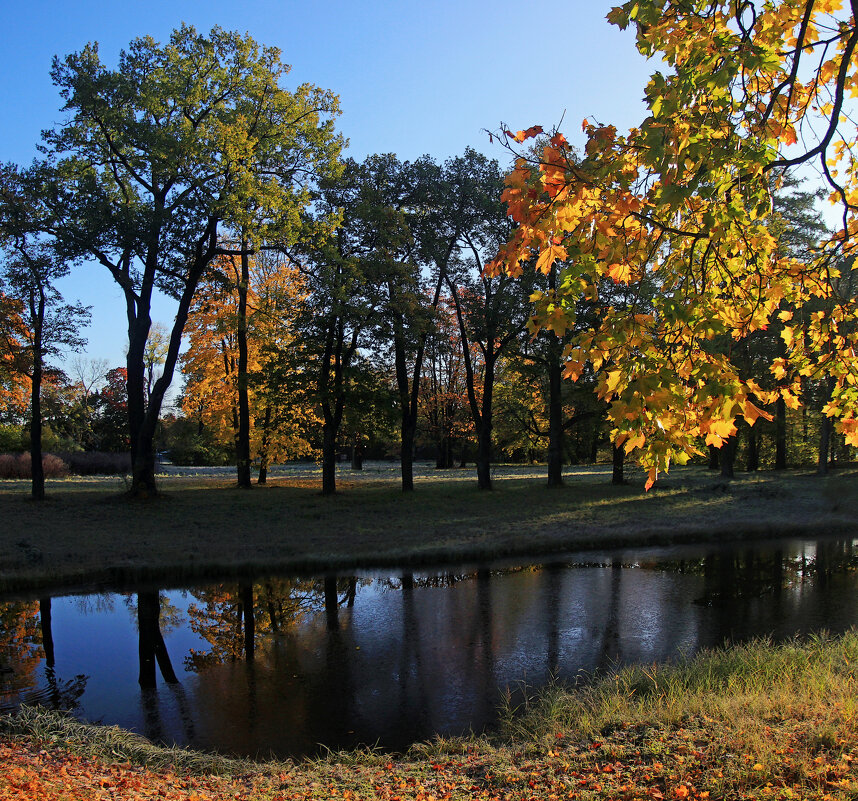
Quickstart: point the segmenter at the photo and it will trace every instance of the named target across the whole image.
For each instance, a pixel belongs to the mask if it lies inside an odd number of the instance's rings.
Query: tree
[[[492,255],[509,234],[509,224],[505,210],[500,202],[501,177],[498,164],[469,150],[457,166],[470,196],[469,224],[462,227],[457,247],[458,257],[444,275],[458,324],[462,345],[468,401],[477,437],[477,475],[479,489],[491,489],[490,465],[492,457],[493,395],[496,372],[501,359],[516,342],[527,326],[529,307],[527,299],[533,287],[526,280],[514,281],[509,274],[484,270],[487,254]],[[479,365],[472,357],[472,347],[479,352]]]
[[[788,324],[789,311],[778,311],[782,300],[798,308],[816,298],[828,299],[827,308],[804,329],[784,325],[788,354],[771,365],[776,377],[789,379],[778,391],[787,404],[797,402],[800,379],[828,372],[834,383],[826,414],[840,417],[839,429],[853,442],[858,442],[858,366],[853,359],[855,300],[838,292],[838,259],[856,249],[858,172],[855,159],[855,125],[844,102],[857,73],[855,3],[845,13],[826,0],[800,0],[688,3],[660,0],[630,0],[607,15],[613,25],[636,25],[638,49],[646,56],[660,55],[670,71],[654,73],[645,93],[650,115],[627,135],[585,119],[585,158],[575,159],[563,134],[554,132],[534,168],[522,157],[508,178],[505,198],[518,227],[491,267],[514,275],[533,257],[542,271],[561,261],[560,299],[570,325],[574,322],[573,297],[596,293],[603,276],[634,290],[650,279],[658,285],[653,314],[630,304],[620,310],[607,308],[598,329],[576,338],[565,354],[567,377],[578,378],[587,362],[597,369],[612,364],[599,378],[598,394],[612,403],[613,439],[629,453],[637,450],[649,473],[647,487],[672,460],[683,462],[705,443],[721,447],[735,434],[739,415],[750,424],[764,414],[759,406],[775,399],[754,380],[741,377],[727,354],[706,345],[722,334],[736,341],[768,325],[775,313]],[[841,214],[839,229],[822,241],[806,263],[781,255],[766,222],[772,208],[770,175],[779,169],[816,163]],[[536,125],[507,138],[521,142],[542,132]],[[536,316],[539,326],[547,325],[549,310],[544,305]]]
[[[280,85],[289,68],[275,48],[261,48],[249,36],[214,28],[207,37],[184,25],[162,46],[150,38],[136,39],[121,53],[117,70],[101,65],[96,44],[54,62],[52,76],[64,99],[68,121],[46,135],[47,161],[34,170],[51,226],[69,254],[94,259],[109,271],[124,293],[128,324],[128,409],[133,468],[131,495],[146,496],[155,493],[153,440],[160,409],[177,361],[184,326],[198,283],[220,249],[221,231],[253,232],[246,242],[249,249],[274,231],[283,242],[294,242],[300,227],[300,213],[309,200],[308,189],[318,174],[330,172],[341,145],[330,118],[338,112],[336,97],[308,84],[290,93]],[[177,307],[163,369],[146,404],[145,352],[151,324],[151,300],[157,288],[177,300]]]
[[[419,396],[419,409],[424,425],[436,448],[436,469],[448,469],[454,466],[453,450],[454,440],[461,439],[465,444],[474,431],[469,413],[463,354],[458,325],[452,305],[447,297],[442,296],[436,305],[435,316],[435,330],[431,332],[426,341],[426,357],[423,363]]]
[[[94,449],[95,444],[93,440],[93,408],[91,403],[97,388],[104,379],[110,365],[106,359],[92,359],[78,356],[72,359],[70,369],[70,377],[73,381],[78,393],[78,402],[80,409],[80,426],[76,433],[75,439],[85,451]]]
[[[89,310],[79,304],[65,304],[55,284],[69,272],[68,263],[56,252],[53,241],[43,237],[33,223],[33,210],[38,204],[38,200],[27,192],[29,188],[16,169],[8,165],[2,169],[0,236],[5,258],[1,271],[12,295],[19,300],[27,336],[23,344],[26,368],[22,367],[22,360],[18,360],[19,368],[30,381],[30,449],[32,469],[32,497],[41,501],[45,496],[45,478],[42,463],[42,424],[41,391],[47,358],[58,355],[64,348],[82,348],[86,341],[79,334],[80,329],[88,324]]]
[[[303,348],[297,337],[296,319],[303,300],[303,287],[300,275],[294,267],[269,251],[248,258],[248,285],[245,292],[245,315],[247,324],[244,390],[247,394],[247,460],[259,462],[260,483],[265,483],[267,468],[271,458],[293,458],[311,453],[307,430],[315,421],[309,402],[287,365],[302,361]],[[241,272],[240,256],[220,256],[216,262],[217,269],[203,280],[191,309],[187,326],[188,348],[181,358],[186,381],[182,399],[183,412],[213,433],[222,445],[229,441],[237,455],[240,432],[239,416],[240,366],[238,335],[240,299],[236,284]]]
[[[30,388],[26,373],[26,343],[32,336],[25,324],[22,316],[23,306],[19,300],[6,294],[0,285],[0,422],[5,426],[18,426],[22,422],[29,403]]]
[[[105,385],[94,395],[93,404],[95,411],[95,418],[93,422],[93,432],[95,444],[99,450],[114,452],[128,452],[130,447],[127,424],[128,418],[127,368],[117,367],[108,371],[104,376]]]
[[[376,336],[392,351],[393,375],[400,414],[400,458],[402,491],[413,491],[413,460],[419,413],[418,409],[421,367],[425,352],[426,340],[432,325],[432,309],[437,303],[437,291],[430,306],[423,288],[414,232],[417,221],[426,211],[426,177],[434,173],[426,171],[427,158],[417,164],[402,164],[391,154],[369,157],[361,167],[364,190],[365,216],[372,227],[376,279],[381,290]]]
[[[322,494],[336,493],[336,455],[338,438],[357,365],[359,347],[367,340],[378,317],[381,304],[378,267],[376,206],[366,197],[370,187],[361,164],[346,159],[341,175],[322,183],[316,203],[317,212],[321,218],[341,218],[334,233],[323,229],[314,231],[289,255],[304,276],[307,294],[299,324],[311,363],[307,374],[310,390],[320,409],[322,421]]]

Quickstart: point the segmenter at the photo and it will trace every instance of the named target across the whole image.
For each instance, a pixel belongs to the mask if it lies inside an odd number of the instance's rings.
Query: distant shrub
[[[5,453],[17,453],[24,449],[22,429],[21,426],[11,425],[0,425],[0,454]]]
[[[0,456],[0,479],[5,479],[18,478],[17,455],[15,454],[3,453]]]
[[[22,453],[20,454],[0,454],[0,479],[32,479],[32,465],[30,453]],[[43,454],[42,459],[43,470],[46,478],[59,478],[69,476],[69,465],[59,457],[53,454]]]
[[[129,453],[101,452],[64,452],[59,454],[68,465],[70,472],[77,475],[123,475],[131,472],[131,458]]]

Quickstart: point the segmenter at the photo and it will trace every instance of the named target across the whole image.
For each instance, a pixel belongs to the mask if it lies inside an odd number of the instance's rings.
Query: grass
[[[612,487],[608,468],[569,469],[563,489],[547,490],[541,468],[499,468],[493,492],[478,492],[469,472],[423,470],[414,493],[402,494],[394,471],[367,471],[363,475],[344,473],[337,496],[322,497],[316,477],[276,476],[268,486],[239,491],[228,476],[172,476],[161,479],[162,496],[151,502],[128,502],[122,478],[56,480],[48,482],[48,498],[42,504],[31,501],[26,481],[0,481],[0,592],[84,584],[209,577],[277,571],[343,571],[356,568],[433,565],[458,561],[546,555],[563,551],[686,542],[852,532],[858,524],[858,472],[852,468],[822,479],[806,472],[744,474],[729,484],[700,467],[675,470],[647,494],[639,477],[627,486]]]
[[[495,735],[417,744],[400,756],[370,751],[328,754],[325,758],[300,762],[250,763],[156,747],[117,729],[85,726],[55,713],[27,709],[19,718],[4,718],[0,730],[0,798],[112,798],[92,792],[97,775],[100,789],[126,786],[133,779],[140,796],[182,799],[234,798],[276,801],[323,798],[384,799],[585,799],[854,799],[858,794],[858,704],[855,693],[858,676],[858,633],[837,638],[824,636],[777,645],[763,641],[707,652],[673,665],[627,668],[577,689],[556,685],[537,694],[517,710],[508,709],[505,726]],[[33,795],[14,795],[21,786]]]

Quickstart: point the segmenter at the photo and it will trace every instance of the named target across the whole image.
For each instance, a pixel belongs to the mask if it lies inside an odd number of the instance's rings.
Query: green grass
[[[496,734],[416,744],[405,754],[386,754],[376,751],[335,752],[316,760],[256,763],[153,746],[135,735],[112,728],[88,726],[51,711],[27,710],[17,718],[0,718],[0,739],[19,743],[21,758],[35,753],[78,754],[103,762],[147,766],[142,785],[157,788],[165,770],[172,777],[218,774],[226,777],[216,796],[276,801],[323,798],[404,799],[598,799],[854,799],[858,794],[858,704],[855,691],[858,680],[858,633],[836,638],[824,636],[777,645],[764,641],[710,651],[672,665],[631,667],[599,678],[578,689],[555,685],[536,694],[517,710],[507,709],[506,722]]]
[[[130,502],[123,494],[124,484],[119,478],[49,481],[47,500],[40,504],[30,500],[26,481],[0,481],[0,592],[85,583],[215,577],[264,571],[323,571],[388,566],[405,567],[505,557],[535,557],[570,550],[700,541],[851,532],[858,526],[858,480],[853,469],[822,479],[805,472],[747,474],[728,484],[699,467],[676,470],[646,494],[642,480],[613,488],[606,467],[571,470],[562,489],[547,490],[541,468],[502,469],[491,492],[480,492],[462,470],[421,478],[414,493],[402,494],[395,476],[340,480],[341,492],[331,498],[319,495],[317,480],[277,478],[265,487],[241,491],[225,478],[169,477],[161,480],[162,496],[149,502]]]

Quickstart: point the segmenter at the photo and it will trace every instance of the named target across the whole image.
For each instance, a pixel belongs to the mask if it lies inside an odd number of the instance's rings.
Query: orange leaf
[[[645,491],[648,491],[654,484],[657,479],[658,473],[657,468],[651,467],[648,472],[648,476],[647,480],[645,484]]]
[[[752,426],[758,418],[762,417],[766,420],[771,421],[774,416],[759,408],[749,401],[745,400],[743,407],[743,418]]]
[[[534,137],[543,132],[543,128],[537,124],[536,126],[532,126],[525,130],[519,131],[512,137],[518,142],[522,142],[529,138]],[[508,136],[509,132],[507,132]]]
[[[617,283],[629,283],[631,276],[631,266],[623,262],[610,264],[607,271],[608,276],[612,278]]]

